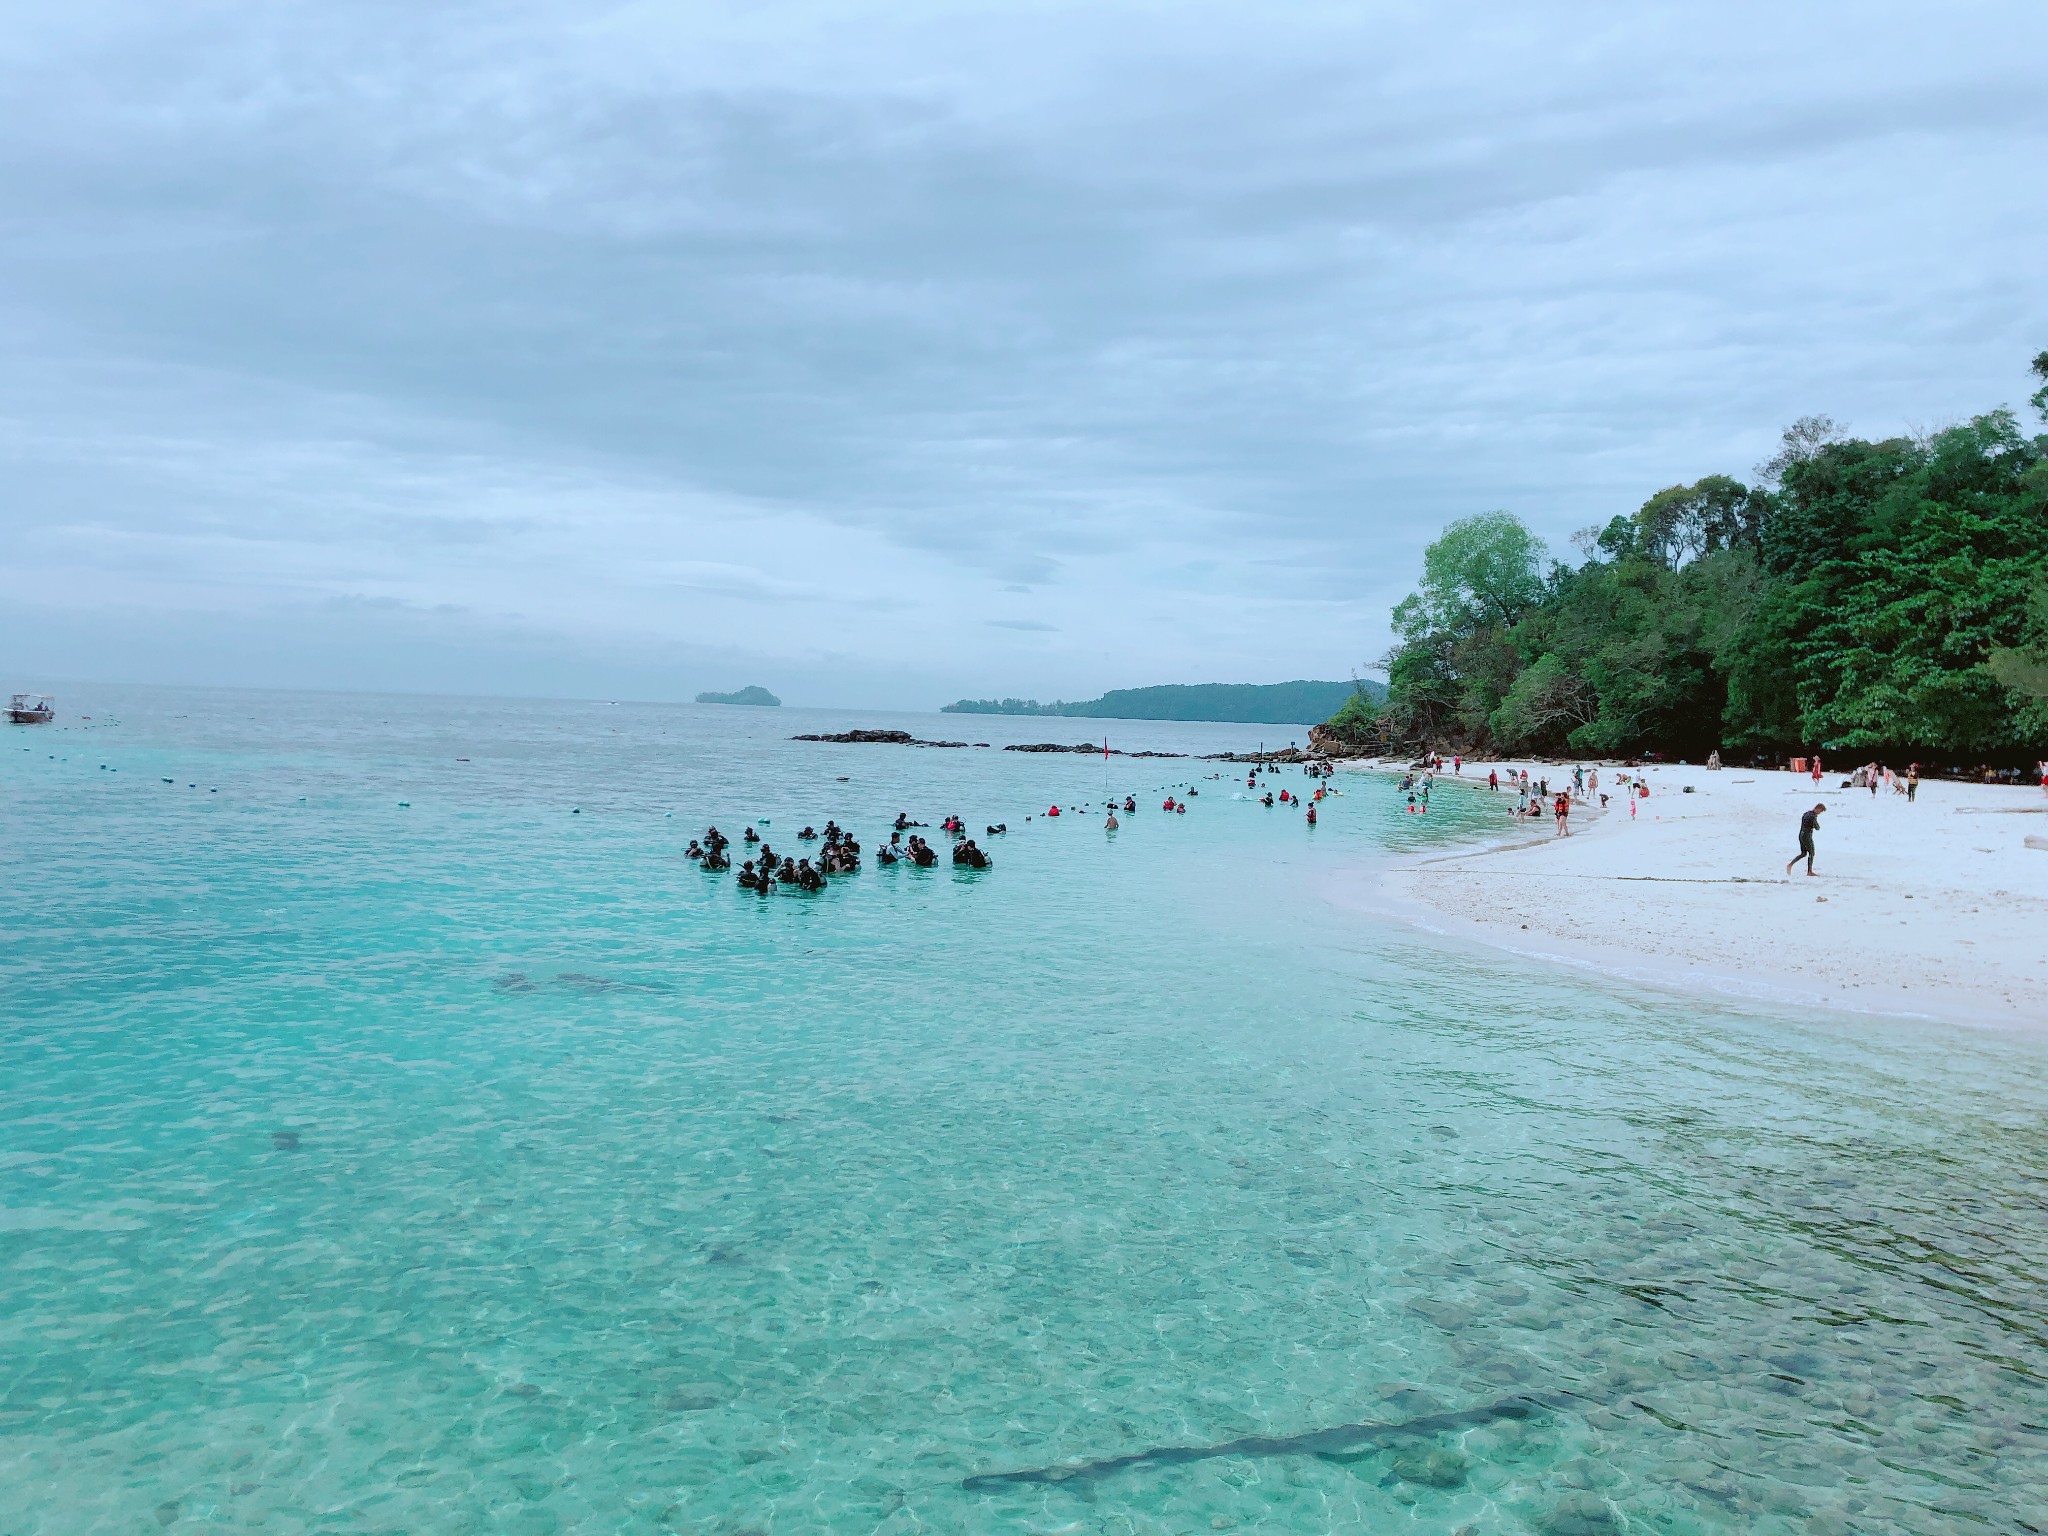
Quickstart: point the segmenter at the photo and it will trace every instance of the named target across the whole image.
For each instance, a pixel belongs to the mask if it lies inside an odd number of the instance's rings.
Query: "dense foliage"
[[[1380,741],[1606,755],[1658,750],[1674,755],[1825,748],[1875,756],[2014,760],[2048,747],[2048,435],[2028,437],[2009,409],[1921,437],[1870,442],[1846,436],[1823,417],[1801,420],[1751,485],[1721,475],[1656,493],[1634,515],[1579,534],[1580,564],[1550,563],[1538,541],[1510,514],[1494,512],[1453,523],[1427,551],[1420,587],[1393,611],[1398,644],[1388,658],[1390,695],[1372,727]],[[2048,352],[2034,359],[2036,409],[2048,419]]]
[[[1307,724],[1326,718],[1362,690],[1369,700],[1383,695],[1385,686],[1371,681],[1328,682],[1304,680],[1266,685],[1240,684],[1169,685],[1109,691],[1096,700],[1042,704],[1034,700],[962,700],[944,707],[942,712],[1149,720],[1210,721],[1277,724]]]

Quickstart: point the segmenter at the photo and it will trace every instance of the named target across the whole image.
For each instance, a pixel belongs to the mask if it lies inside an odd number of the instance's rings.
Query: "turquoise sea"
[[[0,1533],[398,1532],[1953,1532],[2048,1531],[2048,1047],[2030,1037],[1847,1016],[1792,1017],[1628,989],[1451,947],[1346,905],[1390,852],[1493,826],[1482,794],[1446,792],[1426,822],[1403,815],[1390,783],[1345,775],[1319,826],[1240,798],[1242,773],[1199,762],[1005,754],[996,745],[1098,732],[1104,723],[578,703],[69,688],[61,727],[6,730],[0,748]],[[681,859],[690,835],[766,816],[775,846],[834,816],[872,846],[895,811],[1009,824],[987,872],[869,868],[816,896],[750,897]],[[1275,728],[1108,724],[1113,746],[1203,751],[1281,742]],[[979,751],[794,743],[791,733],[858,725],[993,742]],[[1049,802],[1100,804],[1105,781],[1142,802],[1112,839],[1094,814],[1025,821]],[[1185,817],[1157,810],[1173,783],[1201,788]]]

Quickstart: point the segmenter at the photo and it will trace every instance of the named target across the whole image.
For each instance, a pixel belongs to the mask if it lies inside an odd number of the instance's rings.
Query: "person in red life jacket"
[[[1162,811],[1171,812],[1175,810],[1175,800],[1169,795],[1162,804]]]
[[[1497,770],[1489,770],[1488,782],[1490,791],[1497,791],[1499,786],[1499,780]]]
[[[1177,802],[1174,806],[1175,814],[1185,815],[1186,810],[1186,806],[1185,802]]]

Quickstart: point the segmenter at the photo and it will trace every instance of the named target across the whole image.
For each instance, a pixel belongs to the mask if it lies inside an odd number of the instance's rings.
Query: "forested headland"
[[[1922,436],[1866,441],[1812,416],[1786,430],[1780,452],[1745,482],[1721,474],[1656,492],[1635,512],[1577,534],[1578,561],[1557,561],[1515,516],[1493,511],[1452,523],[1426,552],[1419,588],[1396,607],[1385,705],[1349,701],[1326,727],[1335,738],[1382,750],[1421,745],[1521,753],[1771,756],[1813,748],[1898,761],[2019,763],[2048,751],[2048,435],[2027,435],[2014,411],[2001,408]],[[2034,358],[2033,410],[2048,422],[2048,351]]]
[[[1356,694],[1376,703],[1386,692],[1376,680],[1336,682],[1300,680],[1275,684],[1234,684],[1166,685],[1109,691],[1095,700],[1044,704],[1022,699],[961,700],[942,707],[942,712],[1142,720],[1163,720],[1308,725],[1328,717]]]

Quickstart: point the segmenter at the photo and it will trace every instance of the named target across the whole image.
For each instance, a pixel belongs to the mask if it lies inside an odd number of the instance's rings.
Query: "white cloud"
[[[147,629],[87,622],[120,606],[246,637],[268,624],[338,637],[290,651],[310,682],[368,681],[327,602],[393,603],[444,618],[407,633],[479,688],[525,686],[534,646],[590,657],[588,676],[658,653],[720,674],[675,678],[682,696],[752,667],[881,703],[1000,692],[1073,696],[1147,682],[1342,674],[1385,646],[1385,615],[1441,522],[1487,506],[1517,509],[1554,542],[1674,481],[1755,463],[1786,419],[1819,409],[1876,432],[2009,399],[2048,325],[2038,274],[2048,110],[2032,76],[2048,14],[2013,0],[1953,12],[1889,6],[1525,7],[1119,5],[407,6],[87,4],[27,16],[0,41],[0,209],[0,533],[47,572],[46,596],[80,621],[29,634],[36,665],[64,667],[55,636],[134,633],[107,669],[147,675]],[[248,646],[192,644],[230,669]]]

